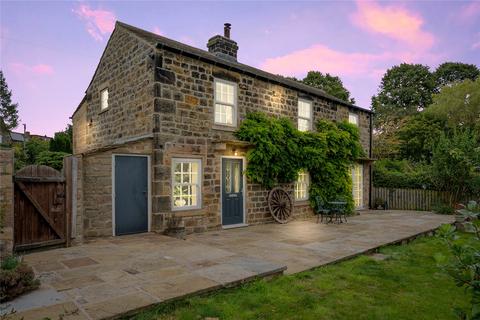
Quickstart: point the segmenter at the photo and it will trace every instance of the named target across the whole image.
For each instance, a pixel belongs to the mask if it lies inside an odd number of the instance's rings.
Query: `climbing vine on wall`
[[[316,124],[316,131],[308,132],[302,132],[296,129],[290,119],[270,117],[262,113],[249,113],[235,134],[238,139],[251,143],[254,147],[247,152],[248,163],[246,174],[249,180],[270,189],[281,183],[290,183],[296,180],[299,171],[303,169],[308,171],[310,175],[310,204],[314,207],[314,199],[319,196],[326,201],[334,199],[340,196],[348,200],[350,210],[353,210],[350,169],[355,160],[363,155],[363,150],[359,141],[359,132],[357,127],[346,122],[336,122],[321,120]]]

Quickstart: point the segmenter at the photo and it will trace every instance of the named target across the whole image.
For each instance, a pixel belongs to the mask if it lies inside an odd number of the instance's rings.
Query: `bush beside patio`
[[[8,256],[1,262],[0,275],[0,302],[8,301],[18,296],[38,288],[40,284],[40,280],[36,279],[32,268],[29,266],[19,258],[15,256]]]

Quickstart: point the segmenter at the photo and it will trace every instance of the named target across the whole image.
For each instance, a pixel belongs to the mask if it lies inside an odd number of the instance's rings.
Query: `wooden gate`
[[[19,170],[14,177],[14,248],[16,251],[25,250],[52,245],[68,244],[68,229],[66,189],[65,177],[58,171],[48,166],[36,165],[32,165]]]

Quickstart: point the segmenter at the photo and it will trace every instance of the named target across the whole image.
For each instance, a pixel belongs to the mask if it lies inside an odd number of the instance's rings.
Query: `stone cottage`
[[[77,237],[106,236],[164,230],[168,216],[181,217],[188,233],[271,222],[267,201],[268,190],[246,181],[243,171],[247,165],[245,157],[248,146],[234,138],[233,134],[248,112],[260,111],[272,115],[289,117],[302,130],[312,130],[317,119],[348,120],[360,127],[361,141],[367,155],[371,155],[372,113],[331,96],[320,90],[237,62],[238,44],[230,38],[230,25],[225,23],[224,36],[216,35],[207,42],[208,51],[198,49],[123,23],[117,22],[84,97],[73,115],[73,149],[78,161],[78,194],[75,215]],[[352,170],[354,198],[358,209],[368,207],[370,200],[370,165],[367,159],[360,159]],[[313,214],[308,202],[309,172],[303,172],[296,183],[287,187],[295,201],[294,217],[303,217]]]

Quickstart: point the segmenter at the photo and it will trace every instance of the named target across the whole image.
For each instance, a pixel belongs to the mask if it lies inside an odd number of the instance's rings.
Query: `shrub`
[[[350,170],[352,164],[364,153],[359,141],[358,127],[345,122],[336,123],[324,120],[317,122],[317,132],[301,132],[295,128],[290,119],[269,117],[262,113],[249,113],[235,134],[240,140],[249,142],[255,146],[247,152],[248,165],[245,173],[251,182],[258,183],[269,189],[280,183],[290,183],[296,180],[300,170],[304,169],[309,172],[311,183],[309,193],[311,206],[315,206],[314,199],[318,196],[327,201],[341,196],[347,200],[349,210],[353,210],[353,202]]]
[[[452,214],[455,212],[454,208],[450,205],[445,203],[439,203],[435,205],[434,205],[432,209],[435,213],[440,214]]]
[[[11,270],[16,268],[20,262],[20,260],[15,256],[11,255],[4,258],[1,264],[1,269],[4,270]]]
[[[2,262],[0,272],[0,302],[8,301],[22,294],[38,288],[40,284],[39,280],[35,278],[32,268],[22,261],[21,261],[16,257],[11,256],[6,258]]]
[[[431,172],[432,179],[435,185],[439,189],[449,191],[451,195],[450,203],[453,204],[473,195],[478,196],[480,192],[479,174],[476,170],[480,163],[480,147],[478,144],[476,134],[468,130],[456,131],[452,136],[442,135],[433,152]]]
[[[375,162],[373,166],[373,183],[375,187],[398,188],[423,189],[434,189],[432,181],[429,174],[429,170],[428,166],[421,164],[414,164],[406,160],[398,160],[382,159]]]
[[[455,227],[448,224],[442,225],[437,234],[446,244],[453,256],[453,258],[448,263],[443,265],[444,268],[453,279],[458,287],[463,287],[470,297],[470,309],[462,309],[456,308],[455,310],[460,319],[480,319],[480,222],[478,218],[480,214],[480,208],[475,201],[470,201],[465,208],[457,211],[465,218],[465,229],[473,234],[472,241],[468,242],[460,240]],[[437,254],[435,258],[439,261],[445,262],[447,257]]]
[[[63,161],[64,157],[70,155],[67,153],[61,152],[43,151],[38,155],[37,159],[36,164],[49,166],[55,169],[60,170],[63,168]]]

